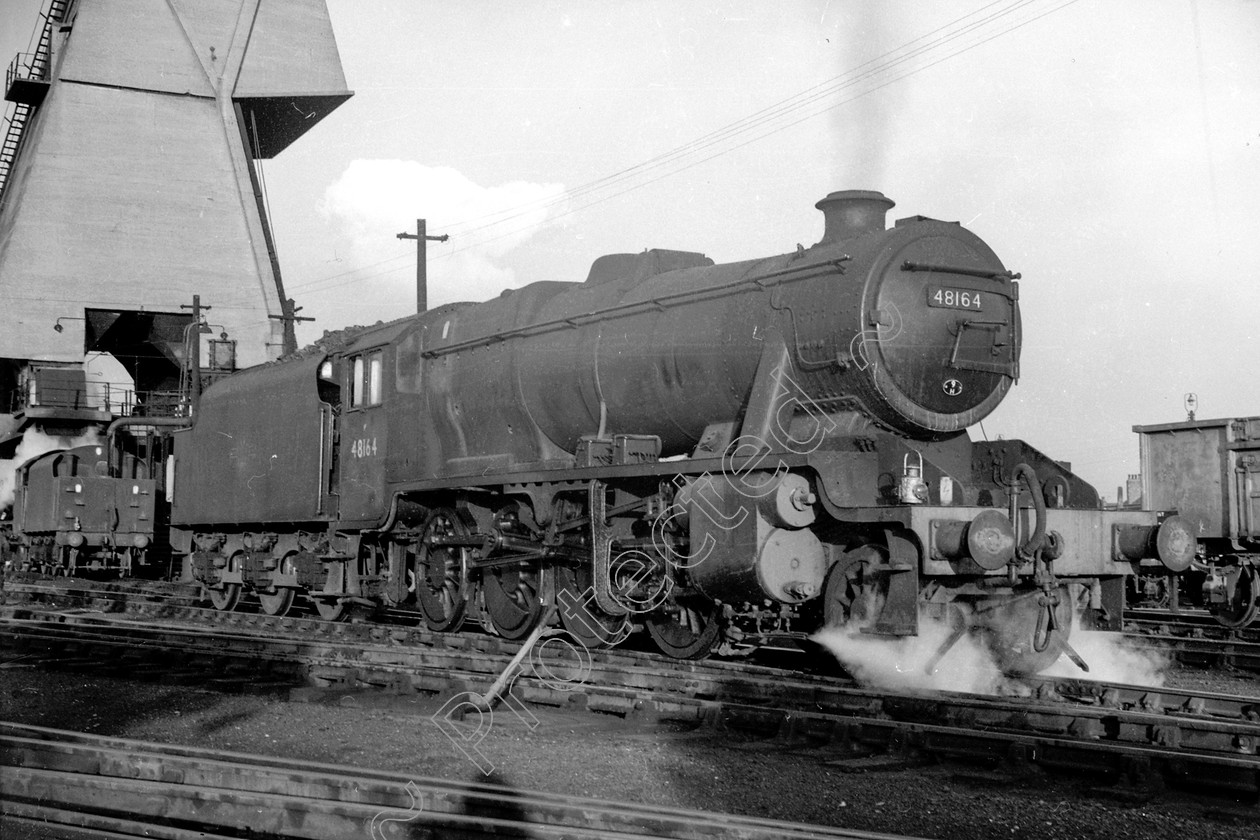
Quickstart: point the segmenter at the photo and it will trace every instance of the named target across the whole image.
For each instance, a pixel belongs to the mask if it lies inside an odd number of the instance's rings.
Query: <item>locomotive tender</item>
[[[1184,569],[1195,542],[1180,519],[1142,511],[1101,511],[1093,488],[1021,441],[971,442],[965,430],[995,409],[1019,376],[1019,286],[987,244],[959,225],[917,216],[884,226],[892,202],[877,192],[844,191],[821,200],[826,228],[821,242],[788,254],[720,266],[698,253],[658,250],[599,258],[584,283],[537,282],[483,303],[456,303],[388,324],[355,330],[290,358],[239,372],[206,389],[189,428],[174,431],[170,547],[218,609],[234,609],[244,590],[254,590],[267,613],[282,614],[303,594],[330,620],[357,606],[415,604],[433,630],[456,630],[468,618],[509,639],[520,639],[553,616],[588,646],[613,644],[640,626],[673,657],[702,657],[719,644],[748,645],[852,622],[873,634],[912,636],[929,616],[985,636],[1008,671],[1032,673],[1062,653],[1079,608],[1096,628],[1119,629],[1126,576],[1146,557]]]
[[[16,476],[13,511],[25,564],[41,567],[54,567],[69,574],[103,568],[108,557],[108,566],[126,577],[144,562],[154,538],[159,501],[157,482],[151,478],[145,464],[130,456],[113,471],[108,471],[104,445],[87,444],[66,449],[56,449],[23,462]],[[0,532],[0,552],[7,556],[11,533]]]

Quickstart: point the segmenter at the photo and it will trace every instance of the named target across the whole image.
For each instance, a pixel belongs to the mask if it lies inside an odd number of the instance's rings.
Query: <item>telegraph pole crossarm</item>
[[[295,353],[297,349],[296,342],[295,327],[297,322],[308,322],[317,320],[311,316],[298,316],[297,313],[303,310],[303,307],[295,307],[295,299],[289,298],[282,307],[283,314],[267,316],[271,319],[283,321],[284,325],[284,351],[285,355]]]
[[[417,293],[417,313],[424,313],[427,309],[427,266],[426,245],[427,241],[447,242],[449,235],[431,236],[427,235],[427,221],[423,219],[416,219],[416,233],[412,234],[404,232],[397,234],[397,239],[417,240],[417,277],[416,281]]]

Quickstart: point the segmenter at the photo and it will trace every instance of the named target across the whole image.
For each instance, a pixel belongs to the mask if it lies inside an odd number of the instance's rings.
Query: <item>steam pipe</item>
[[[1035,511],[1035,525],[1034,532],[1026,542],[1020,547],[1019,552],[1021,556],[1029,557],[1035,555],[1045,544],[1047,514],[1045,500],[1035,472],[1032,467],[1025,463],[1021,463],[1014,470],[1016,480],[1022,479],[1027,486],[1031,494]],[[1018,490],[1017,486],[1011,489],[1017,494]]]
[[[190,427],[192,423],[192,418],[151,417],[142,417],[131,416],[119,418],[111,422],[106,430],[106,443],[110,444],[115,433],[120,429],[131,426],[151,426],[159,428],[183,428]]]
[[[112,462],[116,448],[114,444],[115,433],[124,428],[132,426],[150,426],[158,428],[170,428],[174,429],[191,427],[192,418],[182,418],[160,417],[154,418],[130,416],[116,419],[109,424],[105,433],[105,445],[108,459]],[[119,465],[111,463],[111,469]]]

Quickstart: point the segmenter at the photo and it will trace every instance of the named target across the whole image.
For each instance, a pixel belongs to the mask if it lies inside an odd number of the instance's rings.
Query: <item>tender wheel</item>
[[[715,604],[697,599],[671,605],[646,617],[646,628],[650,637],[662,652],[674,658],[691,660],[705,658],[712,650],[720,637],[720,608]]]
[[[226,583],[214,588],[207,588],[208,597],[215,609],[222,611],[230,611],[235,609],[239,602],[241,593],[241,586],[237,583]],[[239,571],[241,562],[240,554],[235,554],[228,559],[227,565],[223,569],[227,572],[234,572]]]
[[[258,591],[257,595],[261,607],[266,614],[278,617],[286,615],[293,605],[295,598],[295,590],[291,588],[272,586],[269,592]],[[292,555],[286,555],[277,566],[276,574],[295,574],[295,565]]]
[[[629,635],[630,627],[628,619],[623,616],[611,616],[599,609],[593,595],[593,575],[588,565],[577,568],[562,567],[556,570],[557,598],[558,610],[563,628],[588,649],[602,649],[614,646],[622,641]]]
[[[434,511],[425,523],[420,541],[416,547],[414,575],[408,581],[414,585],[416,602],[429,629],[441,632],[457,629],[463,621],[468,599],[468,571],[470,548],[459,542],[447,544],[446,540],[458,541],[468,539],[470,529],[459,513],[453,509],[443,508]]]
[[[1220,624],[1232,628],[1242,628],[1252,623],[1260,612],[1260,574],[1255,567],[1248,564],[1241,564],[1213,574],[1207,580],[1212,581],[1217,575],[1224,580],[1223,588],[1227,595],[1227,600],[1223,603],[1209,601],[1209,609]]]
[[[482,589],[487,616],[493,630],[506,639],[517,640],[524,638],[535,628],[545,615],[552,600],[548,588],[551,571],[535,568],[491,567],[484,571],[482,579]]]
[[[1046,669],[1059,658],[1070,635],[1073,622],[1073,602],[1067,587],[1059,587],[1057,605],[1053,606],[1054,626],[1050,627],[1050,610],[1041,592],[1034,592],[1012,598],[995,606],[984,605],[979,624],[1000,669],[1005,673],[1016,676],[1036,674]]]
[[[340,601],[335,597],[319,597],[312,594],[311,598],[319,616],[325,620],[336,622],[345,619],[350,613],[352,605],[348,602]],[[344,564],[340,563],[328,563],[323,592],[337,593],[345,591],[345,573]]]

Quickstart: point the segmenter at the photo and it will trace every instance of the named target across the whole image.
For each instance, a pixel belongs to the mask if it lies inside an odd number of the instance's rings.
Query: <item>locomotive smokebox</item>
[[[888,210],[895,206],[894,202],[878,191],[858,190],[845,190],[831,193],[815,205],[824,214],[825,220],[824,236],[818,245],[828,245],[848,240],[868,234],[883,232],[885,228],[885,216]]]

